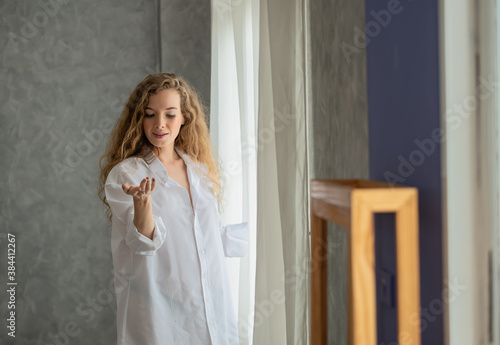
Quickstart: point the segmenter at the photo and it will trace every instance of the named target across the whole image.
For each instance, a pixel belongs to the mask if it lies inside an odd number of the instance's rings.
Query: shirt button
[[[203,274],[202,277],[204,279],[206,279],[206,274]]]

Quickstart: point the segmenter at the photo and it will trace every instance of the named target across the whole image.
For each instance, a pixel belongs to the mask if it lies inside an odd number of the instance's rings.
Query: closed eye
[[[156,115],[154,113],[150,114],[146,113],[143,115],[146,117],[152,117]],[[176,114],[166,114],[167,117],[172,118],[176,116]]]

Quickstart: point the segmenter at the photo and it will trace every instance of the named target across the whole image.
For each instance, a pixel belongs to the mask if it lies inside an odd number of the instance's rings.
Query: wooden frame
[[[348,303],[349,307],[348,336],[350,345],[377,345],[376,324],[376,289],[375,280],[374,213],[396,213],[396,236],[398,327],[398,345],[420,345],[420,289],[419,266],[418,203],[418,193],[416,188],[389,185],[381,182],[362,180],[311,180],[311,345],[327,345],[327,245],[327,220],[348,228]]]

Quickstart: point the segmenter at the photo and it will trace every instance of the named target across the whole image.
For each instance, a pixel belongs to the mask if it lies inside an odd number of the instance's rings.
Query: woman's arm
[[[153,239],[154,229],[154,222],[152,208],[151,199],[149,195],[147,199],[141,200],[134,198],[134,224],[139,232],[148,238]]]
[[[123,191],[127,194],[133,196],[134,212],[134,219],[133,223],[139,232],[152,240],[154,234],[155,226],[152,209],[151,194],[154,190],[156,185],[156,181],[153,177],[152,182],[149,176],[141,181],[140,186],[129,185],[125,184],[122,185]]]
[[[125,243],[131,250],[134,255],[155,255],[156,251],[163,245],[166,237],[166,228],[161,216],[155,214],[154,201],[150,195],[155,186],[155,180],[152,181],[150,189],[146,191],[147,183],[147,179],[141,181],[120,170],[112,170],[107,179],[105,186],[106,199],[112,211],[112,226],[114,234],[122,236]],[[151,214],[153,221],[148,225],[147,219],[151,219]],[[135,224],[137,224],[142,228],[140,233]],[[147,236],[147,227],[151,237]],[[137,202],[142,199],[143,203]]]

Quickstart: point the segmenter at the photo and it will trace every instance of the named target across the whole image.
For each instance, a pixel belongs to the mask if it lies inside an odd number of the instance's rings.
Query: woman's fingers
[[[134,196],[135,194],[141,190],[140,186],[131,185],[123,184],[122,183],[122,188],[123,190],[126,194]]]
[[[153,176],[151,186],[151,192],[153,192],[156,186],[156,180]]]
[[[141,189],[140,190],[140,186],[131,186],[129,189],[127,194],[128,194],[132,196],[137,196]]]
[[[136,198],[141,198],[146,197],[152,193],[155,188],[156,184],[156,180],[153,178],[145,177],[141,182],[139,186],[134,185],[122,184],[122,188],[125,193],[132,196]]]
[[[141,182],[140,186],[141,190],[141,191],[145,191],[145,190],[147,183],[147,178],[144,178]]]
[[[133,187],[126,184],[122,184],[122,188],[125,193],[128,194],[129,194],[130,188]]]

